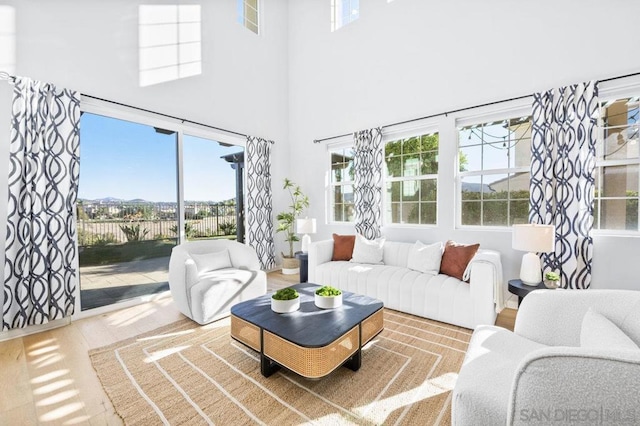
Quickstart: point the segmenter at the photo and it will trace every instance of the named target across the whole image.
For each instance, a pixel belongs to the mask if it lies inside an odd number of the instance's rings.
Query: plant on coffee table
[[[342,305],[342,291],[334,287],[330,286],[323,286],[316,290],[314,297],[314,302],[316,306],[322,309],[329,309],[336,308]]]
[[[293,312],[299,309],[300,305],[300,300],[299,293],[294,289],[289,287],[287,288],[279,289],[272,295],[271,300],[271,308],[274,312],[279,313],[288,313]]]
[[[338,296],[342,294],[341,290],[331,286],[324,286],[316,290],[315,294],[320,295],[318,296],[329,297]]]
[[[273,299],[278,300],[291,300],[295,299],[299,297],[299,293],[294,289],[289,287],[277,290],[272,296]]]

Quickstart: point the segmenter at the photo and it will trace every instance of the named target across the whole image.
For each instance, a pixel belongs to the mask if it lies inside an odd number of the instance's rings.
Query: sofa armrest
[[[315,270],[318,265],[331,261],[333,256],[333,240],[323,240],[321,241],[312,242],[309,247],[308,256],[308,281],[313,283],[316,277]]]
[[[629,416],[637,416],[627,420],[624,424],[639,424],[640,414],[637,410],[640,405],[640,351],[634,350],[589,349],[565,347],[551,347],[537,350],[529,354],[520,362],[512,385],[507,420],[509,425],[552,424],[614,424]]]
[[[492,263],[481,261],[470,264],[469,282],[471,299],[473,300],[474,314],[474,323],[480,325],[494,325],[496,317],[496,299],[495,295],[496,287],[500,287],[498,284],[498,273],[495,267]]]
[[[528,294],[519,307],[514,329],[515,333],[534,341],[550,346],[580,346],[580,331],[584,315],[590,307],[602,314],[619,326],[623,324],[627,316],[640,300],[640,292],[628,290],[572,290],[559,289],[555,290],[536,290]]]

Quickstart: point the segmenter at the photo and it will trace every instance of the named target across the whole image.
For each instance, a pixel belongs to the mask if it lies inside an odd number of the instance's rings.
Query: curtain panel
[[[592,264],[592,238],[594,194],[595,147],[597,134],[598,90],[597,83],[592,81],[534,94],[533,108],[532,149],[529,222],[554,225],[556,234],[556,244],[554,253],[541,254],[544,272],[555,271],[560,272],[562,288],[585,289],[590,287]]]
[[[383,154],[382,133],[382,128],[374,128],[354,133],[354,215],[356,232],[368,239],[374,239],[380,237],[381,233],[382,189]]]
[[[5,250],[4,281],[4,295],[2,325],[3,331],[56,320],[74,314],[75,292],[78,284],[76,219],[75,214],[79,174],[79,135],[80,101],[78,93],[24,77],[16,77],[14,84],[10,137],[10,149],[8,187],[8,210]]]
[[[269,270],[275,267],[275,251],[272,206],[272,197],[270,165],[270,153],[273,142],[260,138],[250,136],[247,138],[246,155],[247,192],[247,243],[256,250],[262,269]]]

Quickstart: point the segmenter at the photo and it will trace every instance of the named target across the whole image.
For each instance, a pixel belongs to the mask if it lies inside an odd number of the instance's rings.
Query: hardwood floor
[[[149,331],[182,318],[182,314],[176,309],[170,296],[164,294],[147,303],[113,312],[75,321],[67,326],[11,340],[0,342],[0,385],[3,389],[0,400],[0,425],[70,424],[115,425],[122,424],[93,370],[88,355],[89,350]],[[268,274],[268,289],[285,287],[298,281],[298,275],[282,275],[279,271]],[[496,324],[513,330],[516,310],[508,309],[499,315]]]

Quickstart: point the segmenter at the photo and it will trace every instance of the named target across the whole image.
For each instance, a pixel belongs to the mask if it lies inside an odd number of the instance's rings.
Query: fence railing
[[[80,246],[103,245],[139,241],[170,239],[178,237],[177,205],[173,204],[149,203],[129,203],[125,204],[111,203],[90,203],[84,202],[77,205],[78,213],[77,229],[78,233],[78,242]],[[231,235],[236,234],[236,225],[235,204],[201,203],[187,203],[185,207],[185,233],[188,238],[204,238]]]

